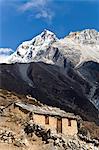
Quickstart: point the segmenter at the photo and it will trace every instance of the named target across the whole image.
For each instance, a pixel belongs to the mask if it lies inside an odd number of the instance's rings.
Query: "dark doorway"
[[[62,133],[62,118],[57,118],[57,133]]]

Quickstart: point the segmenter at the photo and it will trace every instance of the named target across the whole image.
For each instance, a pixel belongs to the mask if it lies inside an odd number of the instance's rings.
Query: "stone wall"
[[[34,114],[33,116],[34,122],[45,127],[47,129],[51,129],[51,130],[55,132],[53,133],[57,133],[57,118],[55,117],[49,116],[49,124],[45,124],[45,116],[44,115],[40,115]],[[68,119],[66,118],[62,118],[62,133],[66,135],[71,135],[71,136],[75,134],[77,134],[78,130],[77,129],[77,121],[75,120],[71,120],[71,126],[68,126]]]
[[[71,136],[78,133],[77,125],[77,121],[75,120],[71,120],[71,126],[68,126],[68,119],[67,118],[63,118],[62,121],[62,130],[65,135],[71,135]]]

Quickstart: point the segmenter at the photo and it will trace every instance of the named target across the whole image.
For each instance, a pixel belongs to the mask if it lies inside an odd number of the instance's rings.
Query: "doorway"
[[[62,133],[62,118],[57,118],[57,133]]]

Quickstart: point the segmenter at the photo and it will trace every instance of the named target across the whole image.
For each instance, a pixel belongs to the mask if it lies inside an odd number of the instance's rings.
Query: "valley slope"
[[[66,111],[73,112],[76,114],[78,114],[85,120],[93,121],[99,124],[98,115],[98,111],[93,104],[89,101],[85,95],[85,91],[89,92],[88,91],[90,88],[89,84],[77,74],[78,73],[71,68],[69,70],[67,74],[66,70],[58,66],[47,64],[40,62],[36,63],[35,61],[34,63],[22,64],[17,63],[15,64],[2,64],[0,65],[1,69],[0,76],[1,81],[0,88],[7,89],[7,90],[14,91],[21,94],[29,94],[31,95],[40,101],[44,104],[55,106],[65,110]]]

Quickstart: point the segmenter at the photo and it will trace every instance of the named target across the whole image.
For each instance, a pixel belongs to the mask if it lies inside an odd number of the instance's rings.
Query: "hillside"
[[[87,91],[91,88],[88,82],[80,77],[75,71],[71,68],[68,73],[63,69],[57,66],[40,63],[20,64],[16,63],[18,64],[1,64],[1,71],[0,75],[1,81],[0,87],[7,90],[14,91],[21,94],[29,94],[36,98],[44,104],[45,104],[58,107],[67,111],[73,112],[76,114],[78,114],[83,117],[84,120],[88,119],[86,120],[94,121],[98,124],[99,124],[98,115],[98,111],[94,106],[87,98],[85,95],[85,91]]]
[[[98,150],[98,145],[96,144],[99,144],[98,139],[99,141],[98,135],[99,131],[99,127],[94,123],[82,121],[83,125],[80,129],[79,127],[79,134],[72,137],[68,136],[65,137],[58,134],[57,135],[53,135],[54,137],[54,139],[49,139],[49,142],[47,143],[45,142],[40,134],[41,134],[41,130],[43,133],[47,131],[46,130],[41,128],[38,123],[39,128],[40,129],[36,131],[36,128],[35,130],[32,136],[30,135],[32,134],[27,135],[24,131],[24,130],[26,126],[30,127],[29,124],[29,118],[26,114],[19,110],[16,111],[12,106],[11,103],[22,102],[20,103],[30,104],[41,107],[49,107],[46,105],[44,105],[37,100],[28,95],[26,95],[26,96],[10,92],[9,91],[0,89],[0,109],[3,108],[3,112],[1,113],[0,111],[0,150],[4,149],[5,150],[9,148],[11,150],[32,150],[30,149],[41,150],[42,148],[45,150],[46,150],[46,147],[49,150],[55,149],[59,150],[63,150],[66,148],[70,149],[69,150],[82,148],[85,150],[89,150],[89,148],[92,150],[93,150],[94,147],[97,150]],[[86,138],[82,140],[78,137],[81,136],[81,138]],[[91,137],[90,139],[89,135],[90,133]],[[88,131],[88,136],[87,134]],[[35,126],[36,127],[36,123]],[[94,131],[93,129],[94,127]]]

